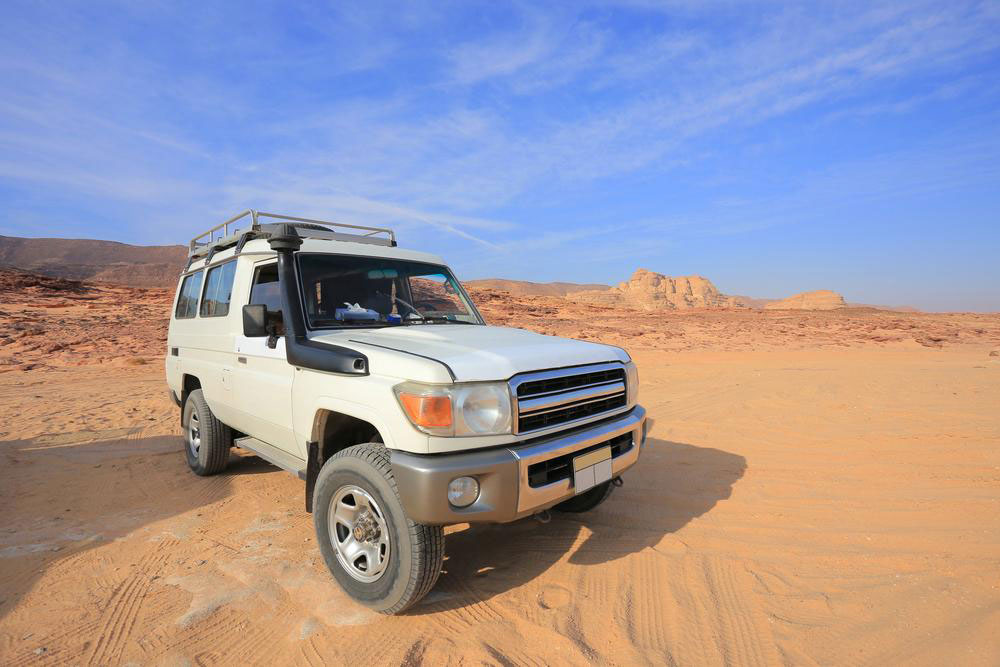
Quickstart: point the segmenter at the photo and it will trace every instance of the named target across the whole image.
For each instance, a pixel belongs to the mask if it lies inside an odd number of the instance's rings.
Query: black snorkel
[[[302,245],[303,240],[293,225],[283,224],[268,239],[269,246],[277,253],[277,263],[285,333],[286,355],[288,363],[296,367],[345,375],[369,375],[368,359],[364,354],[345,347],[315,342],[306,337],[305,317],[294,255]]]

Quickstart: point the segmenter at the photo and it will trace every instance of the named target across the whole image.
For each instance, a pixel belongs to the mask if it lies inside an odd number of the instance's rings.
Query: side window
[[[228,315],[236,266],[236,261],[229,262],[210,268],[207,274],[205,291],[202,300],[200,313],[202,317],[219,317]]]
[[[198,299],[202,282],[202,271],[185,276],[181,285],[174,318],[178,319],[193,318],[197,311],[197,307]]]
[[[282,307],[276,262],[259,267],[256,269],[250,295],[249,304],[264,304],[269,311],[280,313]]]

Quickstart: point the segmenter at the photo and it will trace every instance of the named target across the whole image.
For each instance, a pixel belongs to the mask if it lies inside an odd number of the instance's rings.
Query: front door
[[[295,370],[286,360],[284,336],[279,336],[274,348],[268,347],[266,337],[249,338],[240,334],[235,339],[236,362],[234,366],[233,390],[237,404],[245,413],[242,421],[246,424],[250,435],[301,458],[306,459],[305,443],[296,443],[293,430],[292,387]],[[269,310],[281,311],[281,302],[276,262],[272,260],[255,264],[248,304],[265,304]]]

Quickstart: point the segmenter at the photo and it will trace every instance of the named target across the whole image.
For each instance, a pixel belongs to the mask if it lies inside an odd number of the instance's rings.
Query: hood
[[[426,324],[368,330],[340,331],[315,336],[317,341],[349,346],[364,353],[389,349],[403,354],[435,360],[447,366],[456,381],[477,381],[504,380],[523,372],[611,361],[628,362],[629,356],[619,347],[545,335],[513,328],[472,325]],[[373,364],[372,372],[380,372]]]

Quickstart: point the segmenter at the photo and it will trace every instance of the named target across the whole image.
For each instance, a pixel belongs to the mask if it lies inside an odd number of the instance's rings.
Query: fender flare
[[[311,419],[307,444],[307,460],[305,486],[305,508],[310,514],[313,510],[312,497],[317,477],[325,462],[321,447],[319,426],[321,422],[320,415],[324,412],[331,412],[346,415],[366,422],[372,425],[380,435],[386,447],[392,449],[393,440],[389,425],[381,418],[377,412],[364,405],[329,396],[321,395],[313,401],[309,412]]]

